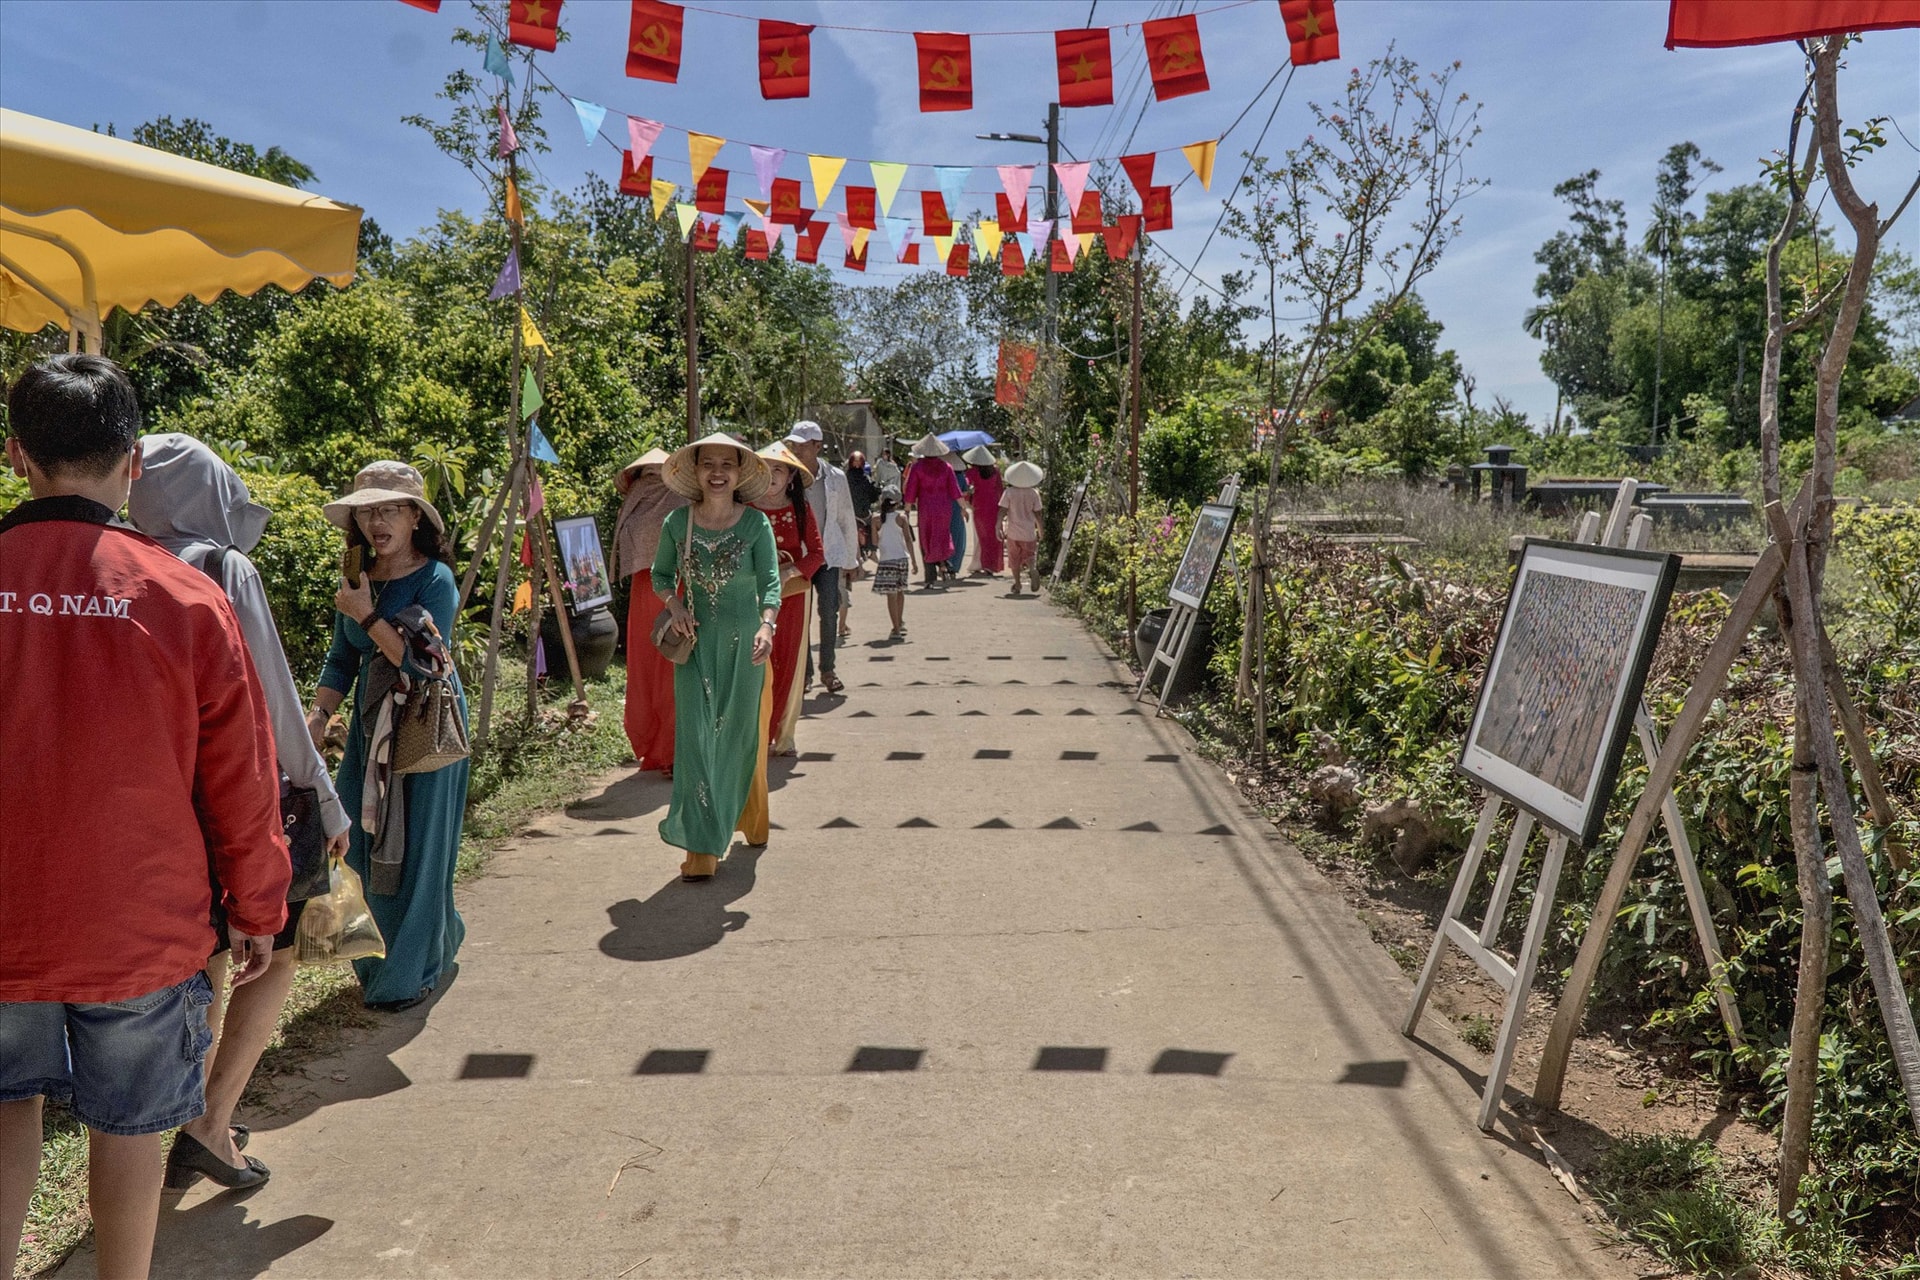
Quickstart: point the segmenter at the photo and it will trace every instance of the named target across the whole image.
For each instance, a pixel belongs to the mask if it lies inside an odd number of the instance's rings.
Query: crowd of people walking
[[[100,356],[66,354],[33,365],[10,388],[7,458],[31,496],[0,520],[0,663],[18,676],[0,706],[0,1234],[10,1275],[39,1172],[44,1099],[64,1101],[89,1132],[90,1203],[102,1276],[146,1275],[162,1188],[257,1186],[271,1176],[233,1115],[292,989],[297,950],[340,922],[339,897],[357,882],[384,949],[353,961],[367,1007],[399,1012],[429,1000],[453,973],[465,930],[452,893],[469,784],[465,695],[449,649],[460,604],[445,521],[412,465],[392,459],[366,465],[324,515],[342,534],[329,648],[311,705],[303,707],[252,553],[272,516],[217,453],[185,434],[142,435],[138,400],[123,370]],[[620,473],[612,574],[630,580],[626,728],[638,767],[672,777],[671,803],[659,830],[688,882],[710,879],[738,833],[750,846],[769,840],[768,756],[792,753],[808,688],[843,695],[836,659],[864,579],[886,603],[890,641],[902,641],[911,572],[938,591],[962,571],[970,503],[980,575],[1033,566],[1040,469],[1022,461],[1005,470],[984,447],[959,455],[928,434],[904,476],[888,449],[832,463],[820,425],[805,420],[761,450],[723,433],[640,456]]]

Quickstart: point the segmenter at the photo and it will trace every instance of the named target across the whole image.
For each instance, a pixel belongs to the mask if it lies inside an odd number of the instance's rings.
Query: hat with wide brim
[[[963,460],[972,465],[990,467],[996,465],[996,459],[990,450],[984,445],[977,445],[961,454]]]
[[[801,461],[784,442],[773,442],[759,451],[759,456],[769,464],[778,463],[788,466],[800,474],[803,480],[803,487],[810,487],[814,482],[814,472]]]
[[[697,468],[697,451],[703,447],[718,447],[734,450],[739,457],[740,475],[734,494],[742,502],[751,502],[764,495],[772,480],[765,460],[727,434],[715,432],[682,447],[671,454],[663,465],[663,479],[669,489],[696,502],[702,497]]]
[[[1005,480],[1008,485],[1018,488],[1038,488],[1044,479],[1044,470],[1034,463],[1026,460],[1019,460],[1008,466],[1005,472]]]
[[[426,497],[423,476],[411,465],[395,460],[382,460],[370,464],[358,471],[348,494],[323,506],[323,513],[330,522],[343,529],[350,528],[356,509],[394,502],[409,502],[415,505],[440,533],[444,534],[445,528],[441,515]]]
[[[670,456],[665,450],[657,447],[645,452],[622,469],[616,478],[616,485],[620,493],[624,495],[638,478],[641,469],[649,465],[664,466]]]
[[[929,432],[913,445],[910,451],[912,457],[919,458],[944,456],[951,451],[947,445]]]

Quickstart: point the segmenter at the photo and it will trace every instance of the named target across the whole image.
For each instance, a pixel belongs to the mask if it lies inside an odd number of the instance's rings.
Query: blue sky
[[[1786,116],[1799,89],[1799,58],[1791,44],[1727,50],[1663,50],[1667,6],[1657,0],[1427,0],[1337,0],[1343,60],[1298,70],[1261,149],[1275,157],[1308,130],[1307,102],[1332,98],[1348,68],[1393,47],[1428,69],[1460,60],[1457,85],[1485,105],[1469,171],[1489,184],[1464,205],[1465,231],[1421,290],[1477,383],[1476,402],[1503,394],[1538,421],[1550,415],[1554,395],[1518,322],[1532,300],[1533,250],[1565,221],[1550,188],[1586,168],[1601,169],[1603,193],[1626,201],[1637,233],[1644,225],[1657,161],[1670,144],[1690,138],[1726,169],[1715,184],[1750,180],[1761,157],[1784,144]],[[132,126],[162,114],[200,117],[239,141],[280,146],[318,171],[317,190],[365,208],[391,234],[404,238],[445,207],[477,208],[479,188],[400,117],[439,109],[433,96],[448,69],[471,56],[447,40],[467,5],[451,0],[434,16],[392,0],[225,0],[221,3],[0,0],[0,105],[78,125]],[[1039,160],[1039,148],[975,140],[984,131],[1039,132],[1055,86],[1051,36],[982,34],[1085,26],[1091,0],[976,0],[938,5],[902,0],[707,0],[730,14],[857,27],[972,31],[976,105],[973,111],[922,115],[916,105],[913,40],[905,34],[821,29],[813,37],[811,98],[769,103],[758,96],[755,23],[690,9],[678,85],[625,79],[626,0],[567,0],[561,22],[572,38],[540,65],[569,94],[670,125],[656,147],[660,177],[687,180],[684,128],[733,139],[715,163],[734,171],[733,193],[753,184],[746,142],[787,148],[782,176],[806,177],[808,152],[908,162],[981,165],[968,186],[988,208],[999,181],[990,166]],[[1117,107],[1063,110],[1063,142],[1081,159],[1161,149],[1157,181],[1173,181],[1188,172],[1177,147],[1221,133],[1287,58],[1285,35],[1274,0],[1217,8],[1221,0],[1096,0],[1092,21],[1112,27],[1197,8],[1211,91],[1145,107],[1138,91]],[[1888,114],[1904,132],[1859,175],[1866,193],[1890,206],[1920,163],[1920,30],[1872,33],[1851,52],[1841,97],[1848,121]],[[1223,145],[1211,194],[1190,180],[1176,196],[1176,229],[1159,239],[1174,256],[1191,264],[1274,101],[1271,91]],[[569,187],[590,171],[618,175],[613,148],[587,145],[564,106],[548,119],[553,151],[538,162],[550,183]],[[1197,269],[1208,282],[1238,265],[1235,242],[1216,236]],[[1114,30],[1113,49],[1122,92],[1141,42],[1138,27]],[[1920,257],[1920,211],[1909,210],[1892,242]],[[913,169],[902,192],[935,186],[930,171]],[[868,283],[897,277],[876,249]],[[852,162],[841,181],[868,182],[864,166]]]

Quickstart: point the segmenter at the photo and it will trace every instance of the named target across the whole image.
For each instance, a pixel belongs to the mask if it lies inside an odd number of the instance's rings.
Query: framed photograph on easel
[[[611,581],[595,518],[588,515],[555,518],[553,525],[558,546],[561,571],[573,614],[578,615],[611,602],[613,595]]]
[[[1169,586],[1169,596],[1172,602],[1196,609],[1201,608],[1228,543],[1235,512],[1235,506],[1209,502],[1202,506],[1196,515],[1194,526],[1180,564]]]
[[[1600,833],[1679,566],[1678,556],[1527,539],[1458,766],[1464,774],[1586,847]]]
[[[1083,514],[1089,485],[1088,481],[1082,481],[1074,490],[1061,528],[1059,545],[1049,579],[1056,582],[1064,572],[1075,532]]]

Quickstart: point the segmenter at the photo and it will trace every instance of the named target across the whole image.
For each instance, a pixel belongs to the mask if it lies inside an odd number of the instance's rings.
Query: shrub
[[[330,645],[343,539],[340,531],[325,519],[322,509],[331,496],[307,476],[254,471],[243,475],[254,501],[273,511],[260,543],[250,555],[261,576],[297,687],[310,690]]]

